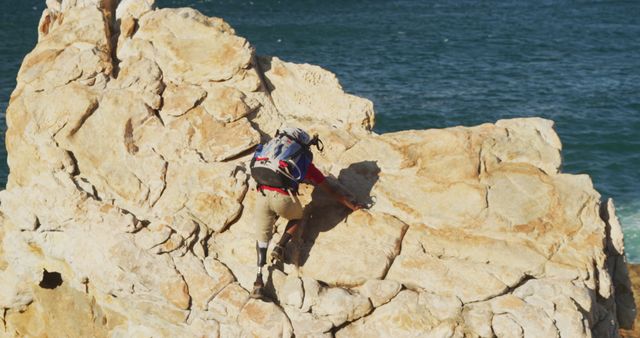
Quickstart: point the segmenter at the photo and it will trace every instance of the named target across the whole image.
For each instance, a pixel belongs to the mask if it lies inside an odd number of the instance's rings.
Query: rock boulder
[[[620,228],[612,201],[603,202],[588,176],[561,173],[561,144],[551,121],[538,118],[503,120],[474,127],[406,131],[379,135],[373,132],[374,113],[371,101],[345,93],[334,74],[313,65],[288,63],[275,57],[257,56],[252,46],[220,18],[210,18],[192,9],[156,9],[152,0],[111,1],[49,0],[39,25],[39,42],[22,64],[6,115],[9,183],[0,194],[0,325],[2,336],[191,337],[416,337],[616,337],[619,328],[631,328],[636,313]],[[303,185],[300,198],[306,209],[302,230],[286,249],[284,269],[265,269],[269,302],[248,298],[255,274],[254,202],[257,194],[247,168],[254,147],[285,125],[300,126],[320,135],[327,149],[316,153],[315,164],[326,174],[330,185],[372,207],[350,213],[321,191]],[[278,220],[271,248],[283,232],[286,220]]]

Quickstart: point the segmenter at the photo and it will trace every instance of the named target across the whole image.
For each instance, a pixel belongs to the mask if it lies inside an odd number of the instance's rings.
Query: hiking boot
[[[250,295],[250,298],[257,299],[262,299],[264,296],[264,285],[261,279],[257,279],[254,283],[253,289]]]
[[[271,254],[272,262],[275,263],[282,263],[284,259],[284,248],[283,246],[278,244],[273,249]]]

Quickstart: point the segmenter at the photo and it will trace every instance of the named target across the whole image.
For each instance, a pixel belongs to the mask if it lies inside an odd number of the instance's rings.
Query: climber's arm
[[[329,183],[326,180],[321,183],[318,186],[327,193],[339,202],[348,208],[354,211],[364,208],[361,204],[351,202],[347,197],[341,194],[331,187]]]
[[[353,202],[348,198],[334,189],[327,181],[325,176],[312,164],[309,167],[305,178],[315,185],[319,187],[324,191],[331,196],[336,200],[348,208],[354,211],[363,208],[363,206],[357,203]]]

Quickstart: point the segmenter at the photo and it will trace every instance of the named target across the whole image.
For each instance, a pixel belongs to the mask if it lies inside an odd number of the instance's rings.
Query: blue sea
[[[288,61],[317,64],[336,73],[346,91],[373,100],[377,114],[376,131],[381,133],[408,129],[441,128],[459,125],[470,126],[509,117],[539,116],[554,120],[563,144],[564,172],[589,174],[603,197],[613,197],[624,228],[627,253],[630,261],[640,262],[640,1],[465,1],[461,0],[433,1],[403,0],[399,1],[271,0],[257,1],[159,0],[158,7],[193,7],[210,16],[222,17],[253,44],[260,55],[274,55]],[[0,109],[4,131],[4,115],[22,58],[34,47],[37,37],[37,23],[44,6],[45,0],[0,0]],[[5,185],[7,173],[6,156],[3,143],[0,164],[0,184]]]

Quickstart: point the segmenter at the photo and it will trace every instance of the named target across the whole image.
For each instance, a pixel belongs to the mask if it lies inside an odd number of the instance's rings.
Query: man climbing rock
[[[304,181],[309,182],[319,187],[345,206],[354,211],[362,208],[363,206],[350,200],[332,188],[327,182],[324,175],[313,165],[313,154],[310,147],[314,145],[321,152],[323,148],[322,143],[317,136],[312,137],[301,128],[286,128],[277,132],[274,138],[266,144],[258,146],[250,165],[252,177],[256,180],[258,193],[255,206],[256,228],[256,243],[258,271],[252,294],[253,299],[263,297],[264,284],[262,278],[262,269],[266,263],[266,256],[268,244],[272,236],[273,226],[279,216],[289,220],[284,233],[272,251],[271,255],[273,263],[282,263],[285,245],[289,242],[299,227],[303,216],[303,208],[297,196],[299,184]]]

